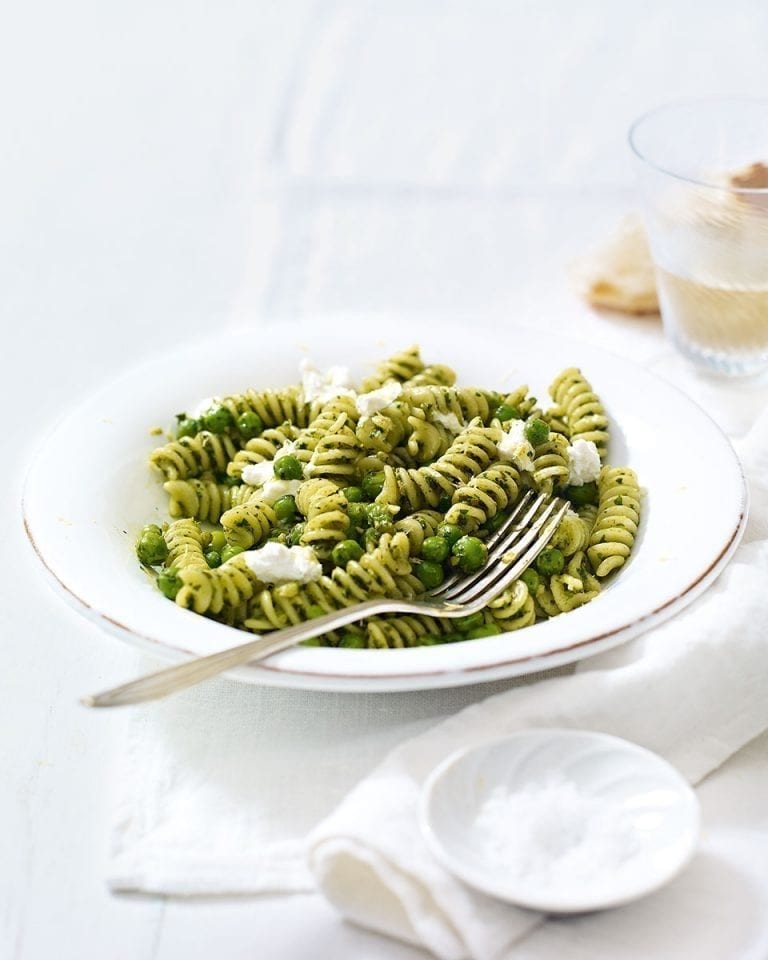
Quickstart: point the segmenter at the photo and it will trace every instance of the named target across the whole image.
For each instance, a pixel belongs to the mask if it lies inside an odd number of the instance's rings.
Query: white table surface
[[[418,951],[345,925],[317,895],[185,902],[109,895],[103,881],[119,751],[127,713],[88,713],[76,698],[131,676],[141,664],[135,652],[104,636],[64,605],[45,585],[20,527],[19,498],[25,462],[55,418],[100,383],[143,357],[231,322],[249,322],[267,350],[282,318],[390,310],[503,321],[534,310],[553,332],[580,311],[567,287],[566,265],[635,203],[624,131],[635,114],[672,97],[768,90],[768,7],[760,0],[717,2],[451,2],[260,2],[107,4],[43,0],[9,8],[0,37],[0,101],[4,146],[0,154],[0,290],[4,482],[0,496],[0,626],[4,655],[0,688],[0,957],[18,960],[166,960],[208,958],[412,958]],[[768,956],[768,736],[752,743],[701,787],[705,832],[695,909],[686,898],[675,929],[649,929],[636,957],[692,957],[693,932],[709,931],[710,956],[741,960]],[[594,958],[593,928],[578,919],[550,924],[538,935],[556,958]],[[622,329],[650,323],[604,319],[586,331],[620,350]],[[658,331],[649,325],[645,341],[667,373],[675,374]],[[602,919],[602,946],[621,943],[621,913]]]

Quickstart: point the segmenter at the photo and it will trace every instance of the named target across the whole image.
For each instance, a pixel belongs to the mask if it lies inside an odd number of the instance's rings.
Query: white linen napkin
[[[129,719],[127,741],[115,764],[117,807],[107,879],[112,889],[176,895],[294,892],[313,889],[314,883],[306,863],[306,836],[362,777],[366,776],[399,742],[424,731],[444,717],[511,685],[508,681],[449,690],[380,694],[338,694],[249,686],[222,679],[206,683],[161,702],[138,707]],[[157,667],[143,656],[135,664],[136,676]]]
[[[452,880],[428,857],[416,830],[415,809],[419,788],[429,770],[455,748],[533,724],[591,727],[622,735],[664,754],[695,783],[768,725],[768,703],[764,697],[768,652],[759,635],[768,617],[768,412],[737,445],[750,478],[752,506],[746,539],[717,583],[675,620],[618,649],[546,675],[454,689],[390,694],[332,694],[250,687],[220,679],[132,713],[127,746],[115,764],[119,802],[107,879],[112,888],[170,895],[287,892],[312,889],[316,884],[346,917],[378,930],[425,946],[441,957],[490,957],[524,937],[542,918],[487,900]],[[768,395],[764,383],[726,384],[697,375],[666,346],[647,364],[697,399],[729,433],[744,434]],[[137,655],[136,675],[151,669],[155,663]],[[513,955],[524,957],[522,943]]]
[[[768,618],[768,410],[739,445],[750,484],[751,514],[744,541],[715,585],[679,616],[631,643],[582,662],[574,675],[547,680],[530,687],[501,693],[467,709],[398,747],[310,837],[310,863],[321,890],[348,919],[425,947],[443,959],[499,957],[543,920],[539,914],[505,905],[469,889],[444,871],[429,853],[418,831],[417,808],[421,787],[429,772],[451,752],[529,726],[580,727],[617,734],[662,754],[695,784],[768,727],[768,644],[764,638]]]

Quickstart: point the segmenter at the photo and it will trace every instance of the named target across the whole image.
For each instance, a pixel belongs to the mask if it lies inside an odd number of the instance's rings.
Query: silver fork
[[[268,656],[300,642],[376,614],[397,613],[424,614],[439,618],[457,618],[467,616],[480,610],[529,567],[549,541],[570,504],[565,501],[529,491],[521,499],[506,522],[487,542],[489,562],[475,575],[452,574],[441,585],[417,600],[375,598],[266,635],[213,654],[192,659],[95,695],[83,698],[82,703],[92,707],[120,706],[160,698],[217,675],[227,670]]]

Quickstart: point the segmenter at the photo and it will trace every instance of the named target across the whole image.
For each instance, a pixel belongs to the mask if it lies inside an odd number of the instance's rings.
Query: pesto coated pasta
[[[373,597],[414,598],[438,586],[453,570],[472,574],[487,562],[486,539],[500,527],[526,490],[558,494],[572,502],[550,542],[533,565],[482,611],[457,621],[410,615],[380,615],[306,643],[355,648],[392,648],[450,643],[512,632],[580,607],[599,595],[603,581],[628,561],[640,523],[641,499],[637,478],[631,468],[608,465],[609,419],[601,401],[581,371],[572,367],[557,375],[550,388],[551,406],[544,408],[524,384],[507,389],[457,384],[456,372],[441,363],[425,363],[415,345],[384,360],[356,387],[341,366],[322,373],[303,361],[301,383],[278,389],[253,390],[200,402],[197,412],[178,414],[173,436],[150,454],[149,463],[168,496],[168,523],[144,527],[135,548],[142,565],[154,574],[159,591],[184,608],[235,627],[260,633],[286,627]]]

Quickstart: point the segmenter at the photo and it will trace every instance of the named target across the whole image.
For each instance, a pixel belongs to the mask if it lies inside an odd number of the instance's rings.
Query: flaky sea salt
[[[482,803],[473,825],[473,836],[480,845],[483,860],[494,867],[539,886],[570,889],[599,875],[611,874],[627,866],[640,849],[638,833],[629,813],[606,799],[584,793],[573,782],[562,779],[529,786],[513,793],[497,786]]]

